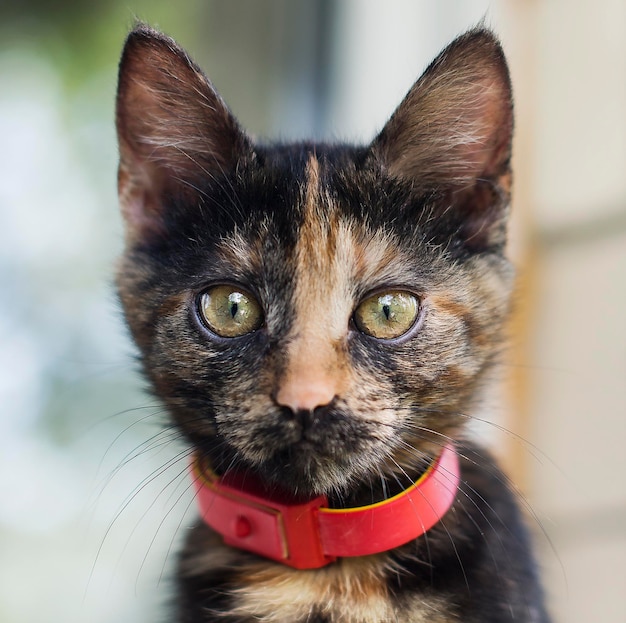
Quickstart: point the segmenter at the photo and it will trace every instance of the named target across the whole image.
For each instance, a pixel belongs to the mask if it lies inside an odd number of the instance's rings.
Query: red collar
[[[422,535],[439,521],[449,509],[456,496],[460,475],[458,456],[452,444],[448,444],[420,478],[406,490],[393,497],[368,506],[343,509],[328,509],[326,496],[320,496],[308,502],[296,504],[277,499],[275,495],[259,494],[264,488],[249,474],[231,473],[221,478],[216,477],[198,457],[192,462],[192,473],[202,519],[212,528],[223,536],[226,543],[238,548],[250,551],[298,569],[318,568],[334,561],[337,557],[369,555],[389,550],[404,544]]]

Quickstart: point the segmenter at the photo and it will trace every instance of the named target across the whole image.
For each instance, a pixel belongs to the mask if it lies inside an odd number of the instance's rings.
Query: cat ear
[[[476,246],[492,244],[504,236],[501,220],[506,216],[501,208],[508,204],[511,181],[510,161],[513,126],[512,94],[507,65],[501,46],[495,36],[486,29],[475,29],[456,39],[436,58],[412,88],[371,146],[371,152],[376,160],[390,175],[407,181],[419,189],[449,191],[450,201],[462,208],[466,238],[471,239]]]
[[[243,155],[253,153],[249,141],[209,81],[182,49],[170,38],[141,24],[129,34],[123,51],[119,69],[116,118],[120,157],[118,188],[122,210],[130,239],[162,234],[164,204],[168,197],[184,195],[193,196],[195,190],[202,182],[232,170]]]

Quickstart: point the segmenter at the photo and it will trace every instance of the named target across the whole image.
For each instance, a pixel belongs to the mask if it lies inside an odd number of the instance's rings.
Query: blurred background
[[[161,428],[163,413],[143,391],[111,281],[122,238],[115,186],[117,160],[113,121],[116,66],[125,34],[137,17],[178,38],[206,71],[243,125],[259,137],[371,140],[425,66],[448,41],[482,20],[500,34],[511,65],[517,105],[516,180],[511,252],[520,272],[511,344],[500,380],[487,399],[480,431],[514,476],[526,501],[540,554],[551,610],[557,622],[626,622],[626,322],[626,4],[621,0],[438,0],[209,1],[121,0],[64,1],[4,0],[0,5],[0,623],[156,621],[167,601],[173,553],[195,515],[175,444]]]

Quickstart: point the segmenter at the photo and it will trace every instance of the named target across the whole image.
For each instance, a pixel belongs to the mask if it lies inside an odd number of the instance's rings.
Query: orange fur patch
[[[346,357],[343,344],[352,310],[349,273],[339,259],[349,255],[350,242],[343,239],[337,229],[337,217],[330,200],[320,189],[320,173],[318,160],[312,155],[307,166],[307,182],[304,194],[304,217],[296,250],[295,317],[294,331],[289,340],[287,366],[279,383],[276,394],[279,402],[294,409],[311,409],[329,403],[334,396],[343,393],[348,375]]]

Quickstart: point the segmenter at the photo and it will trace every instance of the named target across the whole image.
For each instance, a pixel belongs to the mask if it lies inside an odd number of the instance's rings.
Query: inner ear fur
[[[173,194],[191,194],[203,179],[222,175],[233,169],[242,155],[251,152],[249,141],[210,82],[190,58],[172,39],[144,25],[139,25],[128,36],[120,61],[116,113],[116,122],[120,154],[118,183],[120,200],[130,236],[158,233],[162,225],[161,213],[165,196]]]

